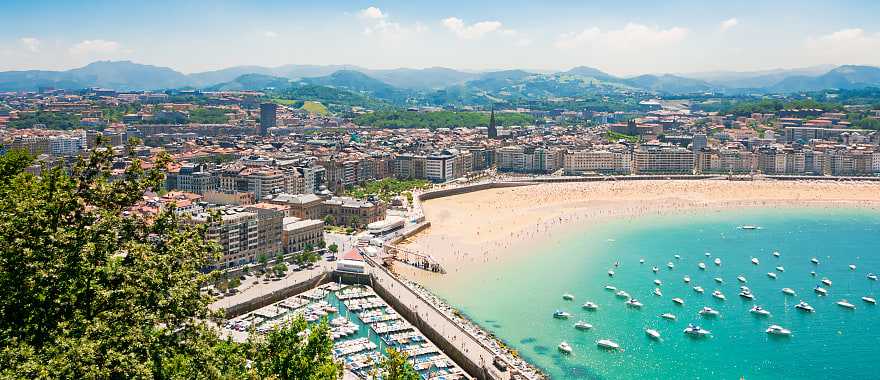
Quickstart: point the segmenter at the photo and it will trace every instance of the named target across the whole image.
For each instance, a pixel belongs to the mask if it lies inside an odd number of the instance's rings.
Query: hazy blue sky
[[[443,66],[464,69],[530,68],[535,69],[565,69],[580,65],[592,66],[619,75],[646,73],[761,69],[847,63],[880,65],[880,1],[558,1],[481,1],[467,0],[421,1],[75,1],[0,0],[0,70],[39,69],[68,69],[101,59],[127,59],[142,63],[168,66],[187,73],[237,65],[328,64],[354,64],[372,68]]]

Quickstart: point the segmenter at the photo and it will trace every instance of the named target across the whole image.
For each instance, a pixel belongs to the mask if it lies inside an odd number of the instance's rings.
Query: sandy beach
[[[615,218],[635,218],[646,215],[681,213],[742,207],[859,207],[880,209],[880,182],[791,181],[767,181],[733,182],[721,180],[696,181],[624,181],[557,183],[487,190],[425,201],[422,207],[432,227],[402,243],[406,248],[433,256],[450,273],[479,268],[489,271],[492,264],[529,250],[522,247]],[[443,276],[400,265],[396,270],[415,281]]]

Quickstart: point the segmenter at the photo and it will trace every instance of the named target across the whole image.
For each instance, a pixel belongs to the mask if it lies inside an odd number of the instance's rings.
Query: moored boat
[[[794,290],[790,288],[783,288],[782,291],[784,294],[792,296],[795,296],[796,294]]]
[[[876,304],[876,299],[872,297],[866,296],[864,296],[860,298],[865,302],[871,304]]]
[[[653,339],[658,340],[661,338],[661,333],[656,330],[648,328],[645,328],[645,332],[649,337]]]
[[[794,307],[796,308],[803,311],[813,313],[811,312],[815,312],[815,310],[812,306],[807,303],[803,301],[801,301]]]
[[[676,320],[676,316],[674,314],[668,313],[663,313],[665,314],[661,314],[660,317],[665,319],[672,320]]]
[[[597,345],[601,348],[613,350],[616,350],[620,348],[619,344],[609,339],[602,339],[597,341]]]
[[[836,302],[836,304],[844,308],[849,309],[855,309],[855,305],[854,305],[845,299],[843,299],[841,300]]]
[[[590,301],[588,301],[582,305],[582,308],[588,310],[596,310],[599,308],[597,304]]]
[[[684,304],[684,300],[680,298],[673,298],[672,301],[677,304],[679,305],[683,305]]]
[[[564,353],[568,354],[572,353],[572,348],[567,342],[563,341],[558,346],[558,350]]]
[[[590,324],[586,322],[582,321],[579,321],[575,323],[574,328],[580,330],[588,330],[592,328],[593,326]]]
[[[765,330],[767,334],[775,335],[780,336],[790,336],[792,335],[791,331],[782,327],[778,325],[771,325]]]

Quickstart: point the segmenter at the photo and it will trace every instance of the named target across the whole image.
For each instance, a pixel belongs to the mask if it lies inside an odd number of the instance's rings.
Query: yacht
[[[768,272],[767,275],[769,278],[776,279],[777,277],[776,273],[772,272]]]
[[[659,286],[662,285],[662,281],[658,279],[655,279],[654,282],[654,284]]]
[[[674,314],[668,313],[663,313],[665,314],[661,314],[660,317],[665,319],[672,320],[676,320],[676,316]]]
[[[831,280],[827,278],[824,278],[820,281],[827,286],[832,286],[832,282]]]
[[[662,293],[660,289],[661,288],[655,288],[653,292],[653,294],[657,296],[662,297]]]
[[[870,273],[866,275],[867,279],[874,281],[876,281],[878,280],[878,276],[877,275],[873,273]]]
[[[631,299],[626,302],[627,306],[634,308],[640,308],[644,305],[641,302],[634,298],[632,299]]]
[[[672,301],[677,304],[680,305],[684,305],[684,300],[680,298],[673,298]]]
[[[620,348],[619,344],[611,340],[607,339],[597,340],[597,346],[607,349],[616,350]]]
[[[711,332],[696,325],[690,324],[683,330],[685,334],[695,337],[703,337],[707,336],[711,334]]]
[[[718,277],[715,277],[714,280],[716,283],[722,283],[724,282],[722,278]]]
[[[660,270],[659,269],[657,266],[653,266],[652,269],[653,272],[656,273]]]
[[[794,307],[801,310],[802,310],[806,312],[811,312],[809,313],[815,312],[815,310],[812,306],[807,303],[803,301],[801,301]]]
[[[626,291],[620,290],[621,291],[616,292],[616,296],[622,298],[630,298],[630,296]]]
[[[599,308],[598,305],[592,302],[588,301],[582,305],[582,308],[588,310],[596,310]]]
[[[751,300],[754,300],[755,297],[754,296],[750,291],[751,290],[742,290],[739,294],[740,297]]]
[[[564,341],[560,343],[558,347],[559,351],[568,354],[572,353],[572,347],[566,342]]]
[[[768,310],[764,309],[760,306],[755,305],[757,306],[753,306],[750,310],[750,312],[759,316],[768,316],[768,318],[771,314]]]
[[[716,266],[720,266],[721,264],[721,259],[719,258],[715,258],[714,263]]]
[[[675,259],[680,259],[681,257],[680,255],[676,254],[674,256]]]
[[[759,260],[757,258],[753,257],[751,260],[751,261],[754,265],[758,265],[759,264]]]
[[[841,301],[836,302],[836,304],[842,307],[849,309],[855,309],[855,305],[854,305],[845,299],[839,300]]]
[[[613,270],[608,270],[607,274],[608,274],[609,277],[613,277],[615,275],[615,271]]]
[[[642,257],[639,261],[640,264],[644,264],[645,262],[645,261]]]
[[[698,263],[698,265],[699,269],[704,270],[706,269],[706,264],[702,262]]]
[[[605,288],[605,290],[611,291],[615,291],[618,289],[614,286],[610,285],[606,285]]]
[[[675,267],[674,263],[670,262],[669,263],[668,261],[667,266],[669,269],[673,269]]]
[[[856,269],[856,265],[852,264],[850,264],[849,267],[850,270],[855,271]]]
[[[696,286],[692,289],[695,289],[693,290],[699,293],[704,293],[704,289],[700,286]]]
[[[747,281],[745,277],[741,275],[739,275],[738,277],[737,275],[737,280],[742,283],[746,283]]]
[[[566,300],[570,301],[574,299],[574,296],[572,294],[566,293],[567,294],[563,294],[562,297],[565,301]]]
[[[816,258],[814,257],[810,259],[811,263],[815,264],[819,264],[819,260]]]
[[[709,307],[703,307],[698,313],[703,316],[711,317],[718,316],[721,314],[716,310]]]
[[[661,338],[661,334],[656,330],[648,328],[646,328],[645,331],[646,335],[653,339],[658,340]]]
[[[817,286],[814,288],[814,292],[822,296],[827,295],[827,290],[819,286]]]
[[[691,279],[689,276],[685,276],[684,275],[683,280],[685,283],[690,283]]]
[[[774,257],[780,257],[780,253],[777,251],[775,251],[772,253]]]
[[[866,296],[865,296],[861,298],[864,302],[872,304],[876,304],[876,299],[872,297]]]
[[[712,296],[716,298],[721,300],[725,300],[726,298],[726,296],[719,290],[715,290],[714,292],[713,290]]]
[[[593,326],[590,324],[586,322],[582,321],[579,321],[575,323],[574,328],[580,330],[588,330],[592,328]]]
[[[553,317],[557,319],[567,319],[571,317],[571,314],[567,312],[559,310],[558,310],[554,312]]]
[[[784,272],[785,270],[783,266],[777,266],[775,269],[780,272]]]
[[[782,291],[784,294],[793,296],[797,294],[795,292],[793,289],[789,288],[783,288]]]
[[[771,325],[766,329],[766,333],[768,334],[782,336],[791,336],[791,331],[782,327],[778,325]]]

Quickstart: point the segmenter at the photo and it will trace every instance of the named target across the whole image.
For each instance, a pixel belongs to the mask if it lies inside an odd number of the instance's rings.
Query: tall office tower
[[[276,127],[277,123],[277,104],[271,103],[262,103],[260,106],[260,127],[259,134],[262,136],[267,136],[269,128]]]

